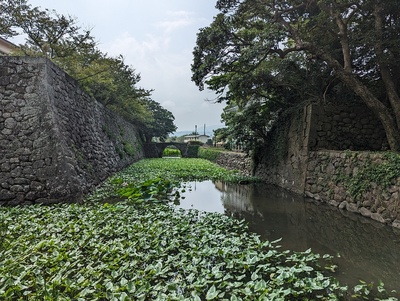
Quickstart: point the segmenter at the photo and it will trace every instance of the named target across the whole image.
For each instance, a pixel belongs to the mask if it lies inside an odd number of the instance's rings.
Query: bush
[[[198,151],[198,158],[200,158],[208,160],[212,162],[215,162],[221,152],[221,150],[219,150],[211,148],[206,148],[200,147]]]
[[[187,150],[187,157],[192,158],[196,158],[198,157],[198,153],[200,146],[198,145],[190,145],[189,143]]]

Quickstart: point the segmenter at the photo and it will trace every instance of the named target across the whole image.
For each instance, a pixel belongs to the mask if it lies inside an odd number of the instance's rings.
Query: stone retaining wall
[[[252,174],[252,161],[250,157],[243,153],[229,152],[221,152],[218,156],[215,162],[216,163],[221,166],[227,169],[232,170],[238,170],[242,173],[246,175],[251,176]]]
[[[377,183],[372,183],[366,187],[365,192],[357,196],[348,185],[356,174],[372,164],[385,164],[385,154],[371,151],[386,150],[388,145],[384,131],[380,123],[372,113],[362,104],[357,104],[345,106],[319,106],[311,103],[302,109],[292,113],[281,119],[269,133],[269,139],[264,147],[256,154],[255,174],[267,182],[327,203],[352,212],[356,212],[380,222],[400,228],[400,179],[395,179],[387,187],[383,187]],[[369,149],[371,152],[362,152]]]
[[[81,200],[84,194],[114,172],[143,157],[143,152],[136,128],[81,91],[76,82],[63,71],[48,60],[42,58],[20,57],[0,57],[0,204],[50,203],[65,201],[73,202]]]
[[[347,152],[320,151],[309,153],[309,157],[305,190],[305,194],[309,197],[326,202],[341,209],[345,209],[352,212],[356,212],[380,222],[389,224],[400,229],[400,177],[392,180],[388,187],[384,187],[378,183],[365,183],[365,191],[361,191],[358,195],[350,192],[351,179],[360,173],[366,170],[366,168],[384,164],[387,160],[383,153],[361,152]]]
[[[273,184],[303,195],[304,189],[305,177],[308,152],[309,131],[312,113],[311,106],[307,106],[303,110],[299,110],[282,118],[278,124],[276,124],[269,134],[269,139],[263,149],[258,151],[256,155],[255,170],[255,175],[263,179],[268,183]]]
[[[349,104],[345,106],[341,105],[326,105],[324,106],[312,105],[312,124],[309,135],[310,135],[309,147],[313,150],[323,149],[336,150],[353,150],[360,151],[367,150],[371,151],[384,150],[388,148],[385,132],[382,125],[376,117],[369,109],[362,105],[351,105]]]

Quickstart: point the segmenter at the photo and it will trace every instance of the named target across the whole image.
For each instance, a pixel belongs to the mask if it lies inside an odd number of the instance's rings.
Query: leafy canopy
[[[292,105],[291,95],[299,102],[311,99],[327,100],[337,98],[362,101],[377,115],[385,129],[389,144],[393,150],[400,150],[400,116],[399,79],[400,63],[397,59],[400,43],[400,36],[398,28],[400,23],[400,9],[397,1],[353,0],[313,0],[301,1],[295,0],[285,1],[263,0],[218,0],[216,6],[221,12],[215,17],[211,25],[199,31],[192,66],[192,79],[201,90],[206,86],[220,94],[218,100],[245,104],[261,98],[266,98],[269,103],[284,100],[278,111]]]

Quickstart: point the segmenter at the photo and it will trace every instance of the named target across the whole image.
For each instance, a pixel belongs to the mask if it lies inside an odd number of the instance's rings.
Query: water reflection
[[[284,249],[290,249],[296,251],[303,251],[309,248],[318,253],[325,254],[340,255],[335,260],[339,266],[336,276],[344,283],[351,285],[357,284],[360,279],[377,283],[379,279],[384,281],[387,289],[400,289],[400,232],[354,213],[346,212],[325,204],[315,203],[300,196],[267,184],[235,185],[218,182],[203,182],[199,183],[191,183],[192,190],[185,194],[186,199],[182,201],[180,207],[185,208],[193,208],[205,211],[219,212],[246,219],[251,230],[258,233],[265,239],[274,240],[282,237],[283,239],[280,243]]]

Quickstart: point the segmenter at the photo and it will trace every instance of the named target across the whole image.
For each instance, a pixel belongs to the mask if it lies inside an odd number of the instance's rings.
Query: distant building
[[[0,37],[0,55],[7,55],[9,54],[17,48],[18,47],[14,44],[8,41],[7,40]]]
[[[184,142],[186,143],[190,141],[201,141],[202,143],[206,143],[210,137],[211,136],[205,135],[186,135],[184,138]]]

